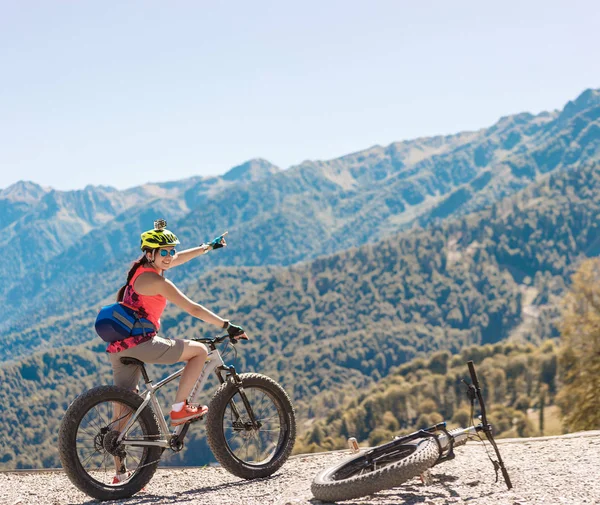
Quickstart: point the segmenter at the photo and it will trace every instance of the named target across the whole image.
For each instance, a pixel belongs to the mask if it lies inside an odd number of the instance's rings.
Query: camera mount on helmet
[[[154,221],[154,230],[159,231],[160,231],[166,228],[167,226],[167,222],[166,220],[161,218]]]

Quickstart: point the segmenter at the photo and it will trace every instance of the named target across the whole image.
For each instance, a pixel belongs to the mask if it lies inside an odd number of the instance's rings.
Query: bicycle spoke
[[[85,468],[86,466],[87,461],[91,459],[91,458],[97,454],[100,454],[99,451],[96,450],[92,452],[85,460],[81,462],[83,467]]]
[[[226,442],[232,452],[240,459],[248,463],[258,464],[270,460],[277,450],[278,442],[282,436],[281,420],[278,410],[271,397],[264,391],[254,388],[245,388],[244,392],[253,412],[255,422],[259,423],[260,429],[253,422],[250,430],[251,423],[249,414],[239,392],[230,399],[229,412],[224,419],[224,432]]]
[[[104,472],[106,475],[106,467],[107,463],[106,462],[108,454],[107,452],[104,452],[103,460]]]
[[[262,413],[264,409],[268,409],[271,405],[268,396],[262,393],[261,397],[261,401],[259,405],[259,412],[261,412],[261,417],[263,416]]]
[[[231,446],[231,443],[229,443],[233,441],[237,438],[241,438],[240,433],[234,430],[233,432],[233,436],[231,438],[227,439],[227,444]]]
[[[259,433],[258,437],[257,435],[258,441],[258,450],[257,459],[261,457],[264,453],[263,448],[262,438]]]
[[[93,440],[99,430],[96,430],[92,432],[89,431],[89,428],[83,429],[81,427],[78,433],[81,433],[88,436],[83,439],[91,439]]]
[[[158,460],[145,463],[147,448],[123,445],[124,456],[123,460],[107,450],[106,437],[111,437],[109,445],[115,444],[118,433],[118,428],[123,428],[134,411],[125,404],[115,401],[104,401],[92,406],[82,417],[75,438],[77,456],[84,471],[93,479],[105,485],[111,485],[115,470],[115,465],[120,461],[125,464],[127,469],[132,475],[140,469],[150,464],[155,464]],[[132,441],[141,441],[162,436],[158,435],[147,436],[145,428],[140,423],[140,418],[136,418],[128,433],[128,439]]]
[[[93,414],[90,414],[90,416],[87,425],[89,427],[96,430],[101,430],[103,427],[101,421],[101,419],[99,420],[95,418]],[[97,407],[95,407],[93,412],[97,412]]]
[[[94,410],[97,414],[98,420],[98,424],[102,427],[107,427],[109,424],[106,420],[102,414],[100,410],[100,406],[96,405],[94,409]]]
[[[279,421],[279,415],[277,414],[272,415],[274,416],[267,417],[263,417],[257,418],[261,421]]]
[[[137,463],[133,466],[136,468],[140,466],[140,463],[141,459],[137,457],[136,457],[134,453],[128,452],[127,455],[128,458],[132,460],[133,460],[134,463]]]

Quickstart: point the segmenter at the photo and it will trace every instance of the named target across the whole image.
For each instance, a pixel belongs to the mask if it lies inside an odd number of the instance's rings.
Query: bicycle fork
[[[232,398],[229,403],[230,408],[235,419],[233,425],[235,429],[248,431],[252,429],[257,430],[261,428],[262,424],[256,417],[254,412],[245,392],[242,381],[236,371],[234,366],[225,366],[225,365],[218,367],[217,374],[222,384],[226,379],[222,378],[221,371],[225,371],[227,373],[227,377],[231,377],[248,415],[250,422],[242,423],[242,417],[237,406]]]

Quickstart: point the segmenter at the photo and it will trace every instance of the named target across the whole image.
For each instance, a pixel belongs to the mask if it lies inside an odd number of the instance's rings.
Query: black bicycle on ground
[[[353,499],[372,494],[382,490],[397,487],[412,478],[421,475],[432,467],[455,457],[454,448],[467,442],[469,438],[476,437],[483,441],[480,435],[482,431],[494,450],[498,460],[491,459],[498,477],[499,470],[502,474],[509,490],[513,487],[493,436],[492,427],[489,423],[481,390],[473,362],[469,360],[468,365],[472,383],[467,385],[467,395],[471,403],[471,418],[474,418],[474,404],[476,400],[481,411],[480,422],[467,428],[459,428],[448,431],[445,422],[396,438],[390,442],[369,449],[317,474],[313,481],[311,488],[314,497],[322,501],[331,502]]]

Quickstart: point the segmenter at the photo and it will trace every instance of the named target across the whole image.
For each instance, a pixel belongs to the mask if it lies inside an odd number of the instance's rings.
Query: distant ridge
[[[583,92],[573,101],[567,102],[561,114],[561,118],[564,119],[572,117],[585,109],[596,106],[600,104],[600,89],[588,89]]]
[[[34,203],[40,200],[42,196],[52,189],[48,188],[45,188],[31,181],[19,181],[1,190],[0,191],[0,198],[14,202],[22,202],[30,204]]]
[[[253,181],[271,175],[280,171],[280,169],[265,159],[257,158],[248,161],[240,165],[234,167],[222,176],[223,179],[227,181]]]

